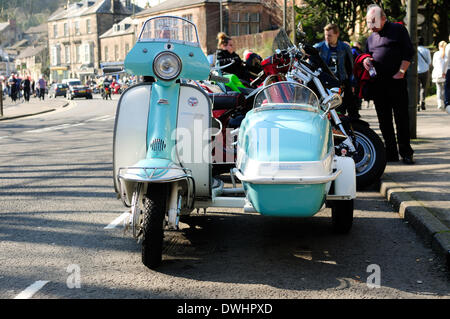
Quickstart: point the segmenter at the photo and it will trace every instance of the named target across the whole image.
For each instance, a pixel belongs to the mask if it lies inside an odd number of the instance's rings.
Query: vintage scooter
[[[162,16],[148,19],[143,26],[137,42],[125,59],[124,66],[127,73],[143,77],[144,81],[127,89],[121,96],[116,113],[113,147],[113,174],[115,189],[126,206],[130,207],[130,217],[126,223],[135,239],[142,242],[142,261],[149,268],[157,268],[162,262],[164,229],[178,229],[179,219],[198,209],[213,207],[242,208],[265,215],[302,217],[315,215],[328,202],[332,207],[333,224],[338,231],[345,232],[351,228],[353,213],[353,199],[356,195],[355,186],[355,167],[352,159],[334,155],[333,139],[327,113],[341,102],[339,94],[330,94],[321,104],[310,89],[296,83],[277,83],[260,91],[254,108],[246,117],[238,135],[239,161],[231,176],[233,187],[225,187],[224,181],[212,176],[212,140],[222,129],[212,117],[212,101],[197,82],[211,78],[209,62],[200,47],[196,28],[193,23],[180,17]],[[236,177],[242,182],[243,187],[236,187]],[[220,81],[225,79],[213,75],[212,80]],[[270,139],[263,139],[268,130]]]

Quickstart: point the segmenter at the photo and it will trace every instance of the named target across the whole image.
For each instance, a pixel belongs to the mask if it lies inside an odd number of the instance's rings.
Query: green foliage
[[[380,5],[384,10],[389,20],[394,22],[403,21],[406,15],[406,8],[400,0],[305,0],[307,5],[302,7],[296,7],[296,23],[302,22],[309,43],[315,43],[323,40],[323,27],[329,23],[334,23],[338,25],[341,31],[340,36],[340,40],[348,41],[352,34],[352,39],[356,39],[364,44],[367,34],[355,34],[355,27],[359,19],[364,21],[367,6],[373,3]],[[434,43],[438,43],[441,40],[448,40],[450,16],[449,0],[418,0],[418,4],[423,7],[432,12],[433,21],[427,21],[429,25],[432,23]]]
[[[65,0],[0,0],[0,21],[7,21],[11,19],[16,19],[16,24],[21,30],[25,30],[30,27],[39,25],[46,22],[49,16],[61,6],[68,2]]]

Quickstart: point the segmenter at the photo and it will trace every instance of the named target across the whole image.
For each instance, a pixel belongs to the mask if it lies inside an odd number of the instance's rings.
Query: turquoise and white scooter
[[[255,211],[264,215],[305,217],[314,215],[328,202],[345,202],[349,205],[333,205],[339,230],[350,229],[353,212],[352,200],[355,196],[355,171],[352,159],[335,157],[329,122],[326,117],[328,109],[339,105],[340,96],[334,93],[321,103],[308,88],[290,83],[281,88],[278,83],[261,90],[255,100],[255,109],[248,113],[238,134],[239,162],[231,174],[234,186],[226,188],[223,180],[212,176],[214,138],[220,131],[212,116],[213,101],[197,82],[211,78],[209,63],[199,44],[197,31],[194,23],[179,17],[161,16],[148,19],[144,24],[136,44],[126,57],[124,64],[126,73],[144,77],[144,81],[126,90],[122,95],[117,108],[113,146],[114,186],[126,206],[131,207],[128,224],[135,239],[142,242],[142,261],[149,269],[161,265],[164,229],[178,229],[179,218],[201,208],[216,207],[244,208],[244,211]],[[242,181],[243,187],[236,187],[235,177]],[[280,99],[278,88],[285,91]]]

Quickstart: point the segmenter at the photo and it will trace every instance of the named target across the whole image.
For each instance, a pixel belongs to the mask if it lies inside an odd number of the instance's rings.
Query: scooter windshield
[[[256,95],[254,103],[254,108],[263,107],[283,108],[290,107],[311,107],[320,110],[320,104],[317,95],[310,89],[300,84],[291,82],[277,82],[264,88]]]
[[[143,42],[154,41],[173,42],[177,42],[188,45],[199,46],[198,35],[196,27],[193,23],[183,18],[174,16],[159,16],[161,17],[150,18],[144,23],[138,41]]]

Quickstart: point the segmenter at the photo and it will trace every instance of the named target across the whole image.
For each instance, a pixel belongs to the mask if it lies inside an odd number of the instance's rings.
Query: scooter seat
[[[213,110],[227,110],[235,108],[239,106],[239,105],[243,105],[244,99],[245,99],[243,94],[238,92],[228,92],[226,93],[210,93],[208,94],[210,98],[213,103]]]

